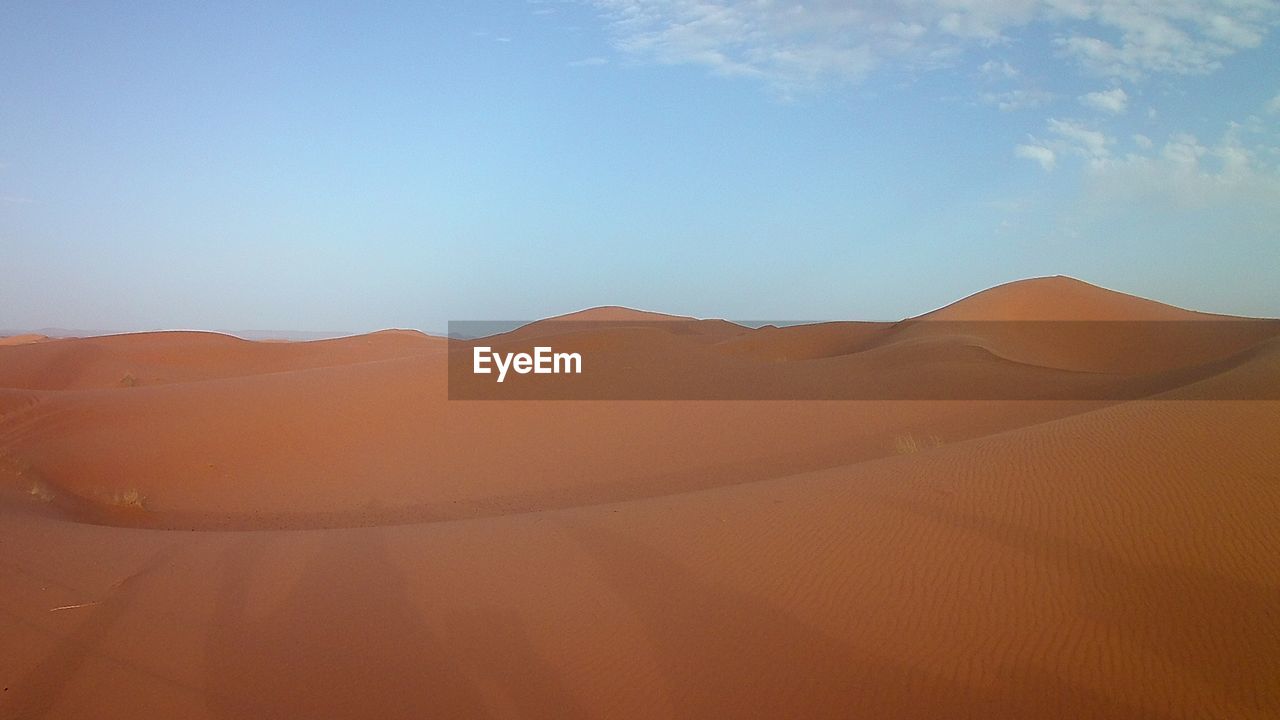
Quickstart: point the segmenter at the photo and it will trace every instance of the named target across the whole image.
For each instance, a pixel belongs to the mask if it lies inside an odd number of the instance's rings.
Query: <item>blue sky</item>
[[[368,330],[391,326],[441,330],[449,319],[532,318],[605,303],[729,318],[892,319],[921,312],[994,284],[1030,275],[1061,274],[1199,309],[1280,316],[1280,46],[1275,36],[1280,4],[1263,0],[885,0],[841,2],[546,1],[491,3],[222,3],[202,5],[17,2],[0,13],[0,328]]]

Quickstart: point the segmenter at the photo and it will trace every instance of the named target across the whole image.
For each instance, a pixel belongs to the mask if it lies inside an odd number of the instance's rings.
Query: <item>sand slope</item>
[[[1136,401],[551,402],[446,400],[446,341],[402,333],[310,343],[252,343],[200,332],[129,335],[0,347],[0,680],[0,717],[132,718],[461,717],[1270,718],[1280,713],[1280,408],[1276,400],[1200,398],[1263,397],[1280,385],[1280,342],[1261,328],[1222,337],[1177,339],[1181,356],[1106,335],[1091,336],[1094,350],[1015,324],[958,334],[954,322],[1025,321],[1028,308],[1069,306],[1115,323],[1146,322],[1164,307],[1058,278],[1004,286],[948,307],[957,317],[893,324],[846,324],[748,330],[725,323],[613,315],[640,326],[585,325],[572,332],[618,352],[663,352],[677,375],[684,361],[726,370],[771,366],[790,382],[836,382],[847,374],[941,382],[966,346],[989,368],[1030,367],[1029,383],[1061,382],[1100,362],[1137,381],[1153,373],[1178,380],[1158,398]]]

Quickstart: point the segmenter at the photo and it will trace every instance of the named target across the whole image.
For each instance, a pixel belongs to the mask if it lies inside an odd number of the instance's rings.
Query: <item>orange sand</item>
[[[310,343],[251,342],[216,334],[177,331],[0,345],[0,718],[792,717],[887,718],[1280,718],[1280,401],[1197,397],[1272,397],[1280,383],[1280,335],[1219,334],[1220,322],[1173,342],[1121,337],[1126,321],[1215,319],[1059,277],[1003,285],[905,323],[842,323],[750,330],[729,323],[675,318],[665,333],[650,315],[609,308],[576,314],[575,343],[666,358],[672,384],[696,362],[726,371],[766,362],[795,383],[910,382],[944,395],[957,362],[1039,384],[1108,372],[1138,386],[1152,374],[1182,383],[1159,398],[1130,401],[447,401],[448,341],[402,330]],[[1089,320],[1075,337],[1052,337],[999,325],[958,339],[947,323],[980,320]],[[523,327],[512,338],[564,331],[558,323]]]

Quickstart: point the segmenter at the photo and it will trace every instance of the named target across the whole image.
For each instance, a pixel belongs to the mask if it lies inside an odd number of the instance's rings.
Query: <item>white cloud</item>
[[[989,77],[1002,77],[1008,79],[1019,77],[1020,71],[1009,63],[1003,60],[998,61],[994,60],[988,60],[978,67],[982,74]]]
[[[1265,107],[1265,111],[1269,114],[1280,114],[1280,94],[1278,94],[1268,102]]]
[[[1087,173],[1094,178],[1127,178],[1132,184],[1130,195],[1135,194],[1144,179],[1168,190],[1179,188],[1178,198],[1188,202],[1193,202],[1195,189],[1234,187],[1242,183],[1258,188],[1271,188],[1280,202],[1280,166],[1273,161],[1280,153],[1276,136],[1259,134],[1246,123],[1227,123],[1227,130],[1217,143],[1206,144],[1190,133],[1174,132],[1159,146],[1148,136],[1139,133],[1132,136],[1134,152],[1120,155],[1111,152],[1116,141],[1105,133],[1074,120],[1050,119],[1046,124],[1048,137],[1030,136],[1027,143],[1016,145],[1014,156],[1038,162],[1047,170],[1053,169],[1063,156],[1074,156],[1084,160]]]
[[[1049,136],[1045,138],[1029,136],[1029,142],[1015,146],[1014,152],[1017,157],[1039,162],[1045,170],[1052,170],[1056,165],[1059,158],[1065,156],[1074,156],[1082,158],[1091,166],[1105,165],[1111,158],[1109,146],[1113,144],[1114,140],[1101,131],[1093,129],[1075,120],[1053,118],[1047,121],[1046,126]]]
[[[607,64],[608,62],[607,58],[596,56],[567,62],[568,67],[584,67],[599,66]]]
[[[1035,22],[1051,39],[1051,45],[1037,49],[1050,63],[1055,53],[1093,74],[1132,81],[1157,73],[1202,74],[1215,70],[1225,58],[1241,50],[1257,47],[1280,16],[1280,4],[1267,0],[872,0],[855,3],[839,0],[585,0],[601,10],[610,23],[615,47],[630,56],[659,63],[701,65],[721,75],[756,77],[785,92],[858,81],[877,68],[888,65],[913,71],[953,66],[970,54],[1041,36],[1019,33]],[[988,58],[977,66],[986,77],[1013,77],[1018,72],[1005,61]]]
[[[1091,0],[1074,7],[1078,18],[1096,26],[1074,26],[1055,40],[1059,48],[1088,71],[1105,76],[1135,80],[1155,73],[1204,74],[1217,70],[1223,59],[1241,50],[1256,47],[1276,21],[1278,7],[1269,0],[1211,0],[1207,2],[1191,2],[1152,0]],[[1098,30],[1111,37],[1113,41],[1098,37]]]
[[[1078,98],[1081,103],[1095,109],[1114,114],[1123,114],[1127,109],[1128,95],[1121,87],[1105,91],[1090,92]]]
[[[615,46],[624,53],[663,64],[690,64],[703,66],[720,75],[758,77],[785,91],[816,86],[822,82],[859,80],[876,65],[880,56],[912,48],[927,29],[917,24],[900,22],[890,16],[874,19],[861,9],[823,6],[814,9],[795,3],[723,3],[688,1],[663,2],[644,0],[602,0],[597,2],[611,17]]]
[[[1076,121],[1068,120],[1050,119],[1047,123],[1047,127],[1050,133],[1057,136],[1060,142],[1065,144],[1070,151],[1093,162],[1105,161],[1109,156],[1108,146],[1111,141],[1103,132],[1091,129]]]
[[[1244,23],[1237,19],[1223,15],[1211,15],[1207,23],[1206,32],[1211,38],[1216,39],[1231,47],[1244,48],[1250,48],[1258,46],[1262,42],[1263,34],[1257,26]]]
[[[1014,153],[1016,157],[1033,161],[1038,162],[1045,171],[1052,171],[1056,165],[1056,153],[1051,149],[1042,145],[1034,144],[1022,144],[1015,147]]]
[[[1160,152],[1163,159],[1178,166],[1193,167],[1198,165],[1200,160],[1207,152],[1207,148],[1201,145],[1193,135],[1183,133],[1173,135]]]
[[[1134,207],[1134,200],[1143,200],[1140,206],[1182,211],[1207,207],[1230,207],[1238,209],[1237,215],[1255,215],[1257,210],[1268,209],[1267,214],[1280,224],[1280,172],[1263,160],[1277,149],[1264,144],[1246,145],[1241,138],[1240,125],[1232,123],[1219,141],[1207,145],[1188,133],[1173,133],[1160,148],[1127,155],[1091,166],[1086,178],[1091,201]]]

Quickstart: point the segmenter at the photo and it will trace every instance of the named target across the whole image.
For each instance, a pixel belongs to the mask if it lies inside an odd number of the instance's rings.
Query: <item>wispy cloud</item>
[[[1173,133],[1159,146],[1128,154],[1091,167],[1086,175],[1087,201],[1096,209],[1111,204],[1122,208],[1147,207],[1153,212],[1170,214],[1205,208],[1228,208],[1222,216],[1252,221],[1258,227],[1275,228],[1280,222],[1280,172],[1265,159],[1278,149],[1263,142],[1249,142],[1241,131],[1242,126],[1232,122],[1219,140],[1207,143],[1188,133]]]
[[[598,56],[594,56],[571,61],[566,64],[570,67],[589,67],[606,65],[609,62],[607,58]]]
[[[513,40],[511,37],[504,35],[496,35],[487,30],[476,30],[471,33],[472,37],[488,39],[494,42],[505,43],[509,43]]]
[[[1002,60],[989,60],[979,65],[979,71],[984,75],[990,78],[1000,78],[1011,79],[1019,76],[1021,71],[1006,61]]]
[[[1113,114],[1122,114],[1127,110],[1128,100],[1128,94],[1121,88],[1114,88],[1110,90],[1092,92],[1079,96],[1079,101],[1083,104],[1094,109]]]
[[[828,2],[812,4],[793,2],[704,2],[697,0],[595,0],[610,20],[614,46],[631,57],[663,64],[700,65],[721,76],[759,78],[781,92],[816,89],[828,83],[846,83],[860,80],[887,58],[908,56],[916,63],[937,62],[928,56],[928,26],[897,17],[891,8],[858,7]]]
[[[1203,3],[1162,0],[871,0],[859,3],[819,1],[588,0],[609,18],[614,45],[627,55],[660,63],[701,65],[720,75],[758,78],[785,92],[860,81],[876,68],[889,64],[916,69],[947,67],[969,60],[970,53],[1045,36],[1023,32],[1034,23],[1048,30],[1049,44],[1040,50],[1047,59],[1064,58],[1087,73],[1132,81],[1155,73],[1202,74],[1215,70],[1223,59],[1243,49],[1257,47],[1280,15],[1280,6],[1270,0],[1209,0]],[[984,74],[1013,77],[1017,70],[1003,61],[988,56],[978,66]]]
[[[1017,157],[1037,162],[1046,170],[1052,170],[1064,156],[1081,158],[1090,177],[1107,179],[1114,188],[1126,187],[1129,196],[1139,193],[1144,182],[1160,192],[1177,194],[1179,201],[1194,204],[1197,191],[1223,192],[1232,188],[1248,188],[1253,195],[1271,197],[1280,209],[1280,138],[1260,122],[1256,115],[1244,123],[1228,122],[1222,139],[1207,144],[1188,132],[1172,132],[1160,144],[1144,134],[1132,134],[1131,150],[1116,153],[1116,139],[1103,131],[1076,120],[1052,118],[1047,121],[1045,138],[1029,137],[1027,143],[1016,145],[1014,152]]]
[[[1046,123],[1047,137],[1041,138],[1031,136],[1028,143],[1017,145],[1014,151],[1017,157],[1037,161],[1047,170],[1051,170],[1056,163],[1057,158],[1065,155],[1082,157],[1092,164],[1105,163],[1110,157],[1109,146],[1113,144],[1114,140],[1101,131],[1075,120],[1051,118]],[[1051,158],[1050,162],[1046,163],[1043,158]]]
[[[1056,136],[1059,140],[1067,145],[1070,151],[1087,159],[1096,162],[1106,160],[1109,156],[1108,146],[1113,142],[1104,132],[1090,128],[1084,124],[1073,120],[1050,119],[1047,123],[1047,127],[1050,133]]]
[[[1212,73],[1233,55],[1259,46],[1280,21],[1280,3],[1273,0],[838,0],[582,0],[600,10],[608,25],[612,45],[620,54],[640,62],[703,67],[715,75],[756,80],[783,97],[858,84],[879,71],[914,74],[951,71],[975,84],[975,100],[1006,112],[1040,108],[1048,115],[1042,131],[1013,144],[1013,155],[1050,171],[1073,161],[1098,178],[1188,175],[1199,180],[1178,187],[1212,184],[1225,188],[1228,179],[1248,175],[1254,188],[1270,188],[1280,161],[1280,148],[1241,144],[1206,145],[1176,133],[1160,141],[1107,127],[1129,111],[1141,83],[1159,75],[1166,81]],[[1094,111],[1089,119],[1076,119],[1057,100],[1074,96],[1077,108]],[[1261,116],[1280,115],[1280,95],[1258,110]],[[1104,88],[1079,95],[1079,84],[1101,79]],[[1021,68],[1006,59],[1016,51]],[[1154,106],[1144,109],[1154,119]]]
[[[1056,153],[1051,149],[1042,145],[1034,145],[1022,144],[1016,146],[1014,152],[1016,157],[1033,161],[1039,163],[1045,171],[1052,171],[1056,165]]]

